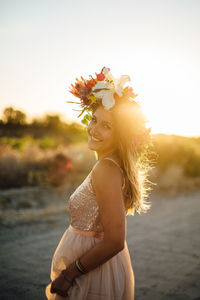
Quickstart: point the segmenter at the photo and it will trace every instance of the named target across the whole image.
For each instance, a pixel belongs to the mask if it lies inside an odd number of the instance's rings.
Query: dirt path
[[[200,191],[186,195],[172,196],[152,196],[150,200],[152,203],[151,211],[147,214],[131,216],[127,217],[127,241],[134,271],[136,283],[135,292],[135,300],[195,300],[200,299],[200,262],[199,258],[200,240],[199,230],[200,220],[199,216],[200,202]],[[22,224],[14,226],[0,226],[0,284],[1,288],[0,295],[0,300],[5,300],[10,299],[15,300],[45,300],[44,288],[49,282],[50,265],[52,256],[61,237],[69,224],[69,218],[66,213],[47,217],[40,218],[26,224]]]

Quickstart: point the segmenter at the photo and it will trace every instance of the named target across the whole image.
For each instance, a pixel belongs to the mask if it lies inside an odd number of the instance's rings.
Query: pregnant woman
[[[84,116],[82,122],[87,126],[88,138],[88,147],[95,152],[97,161],[86,178],[70,197],[68,201],[68,209],[71,223],[64,233],[54,253],[51,265],[51,282],[46,286],[45,293],[48,300],[58,299],[79,300],[134,300],[135,284],[135,279],[126,240],[126,216],[148,211],[151,205],[146,199],[149,188],[146,184],[150,182],[147,178],[150,167],[146,158],[151,144],[150,129],[145,128],[147,120],[142,111],[140,104],[134,100],[136,96],[131,87],[123,87],[131,78],[124,74],[118,79],[114,78],[109,69],[104,67],[98,75],[87,80],[81,77],[69,91],[79,99],[82,110],[80,115]]]

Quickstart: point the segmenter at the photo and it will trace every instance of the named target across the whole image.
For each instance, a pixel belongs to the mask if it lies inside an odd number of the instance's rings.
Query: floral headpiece
[[[86,80],[81,75],[81,81],[76,77],[76,83],[71,85],[69,92],[80,99],[80,102],[66,101],[68,103],[75,103],[80,105],[80,109],[81,113],[77,116],[79,117],[86,113],[81,121],[83,124],[88,125],[88,123],[91,119],[91,114],[92,110],[101,103],[106,110],[110,110],[114,106],[116,102],[121,101],[123,102],[126,99],[132,102],[138,103],[134,100],[137,95],[133,91],[132,87],[125,86],[126,83],[131,81],[129,75],[123,75],[118,78],[114,78],[110,71],[110,68],[103,67],[99,74],[95,73],[97,78],[93,78],[90,74],[90,79]],[[135,136],[133,140],[135,145],[138,149],[150,139],[150,135],[151,127],[143,133],[142,137]]]
[[[115,105],[116,101],[127,98],[131,100],[138,96],[133,91],[132,87],[124,87],[125,84],[130,81],[130,77],[127,75],[123,75],[119,78],[114,78],[111,73],[109,68],[103,67],[99,74],[96,73],[96,78],[93,78],[90,74],[90,79],[86,80],[82,76],[80,81],[77,77],[76,80],[77,82],[73,85],[72,83],[69,91],[75,96],[81,99],[81,102],[67,101],[67,103],[75,103],[81,105],[81,112],[78,117],[79,117],[86,111],[88,112],[81,121],[83,124],[87,124],[90,119],[91,115],[88,113],[94,108],[101,102],[105,109],[109,110]]]

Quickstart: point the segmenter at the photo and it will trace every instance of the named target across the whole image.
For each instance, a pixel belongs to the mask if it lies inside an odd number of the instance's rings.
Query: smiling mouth
[[[101,140],[97,139],[90,135],[90,139],[93,141],[97,142],[101,142]]]

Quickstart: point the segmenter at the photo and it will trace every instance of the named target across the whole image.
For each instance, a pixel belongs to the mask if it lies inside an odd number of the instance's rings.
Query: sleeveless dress
[[[51,265],[51,269],[50,276],[52,282],[54,280],[59,276],[60,272],[103,239],[103,229],[100,218],[99,209],[91,182],[91,175],[94,168],[99,161],[98,160],[88,175],[82,183],[69,198],[68,203],[68,208],[70,219],[70,224],[64,233],[54,253]],[[50,291],[51,283],[48,284],[45,289],[45,294],[48,300],[130,300],[134,300],[135,283],[135,279],[128,248],[126,240],[125,241],[125,248],[103,264],[85,274],[75,278],[73,285],[68,289],[68,296],[63,297],[55,293],[53,295]],[[118,166],[123,174],[123,171],[115,160],[108,157],[103,158],[106,159],[110,159]],[[126,216],[125,214],[125,220],[126,228],[127,230]],[[124,181],[123,188],[125,187],[125,179]]]

